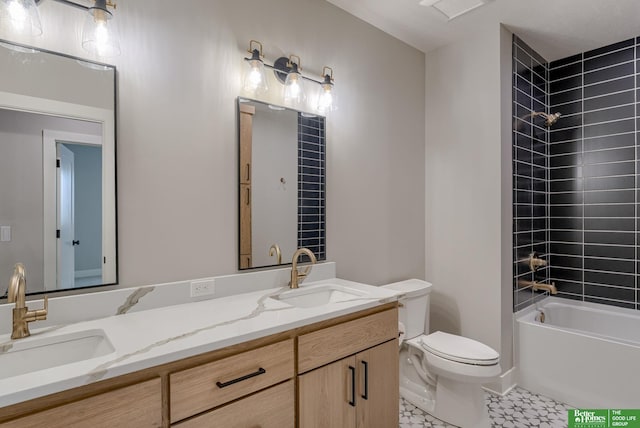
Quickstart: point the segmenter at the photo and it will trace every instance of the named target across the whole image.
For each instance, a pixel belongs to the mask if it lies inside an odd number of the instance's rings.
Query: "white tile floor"
[[[569,406],[519,388],[515,388],[503,397],[491,394],[486,394],[486,400],[492,425],[495,428],[526,428],[530,427],[543,428],[567,428],[567,412]],[[400,428],[455,428],[455,427],[439,420],[401,399],[400,406]]]

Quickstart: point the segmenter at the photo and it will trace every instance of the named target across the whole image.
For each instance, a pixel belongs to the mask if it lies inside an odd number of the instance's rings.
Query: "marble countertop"
[[[3,353],[9,353],[16,342],[23,344],[52,337],[93,330],[103,330],[115,350],[104,356],[0,379],[0,408],[9,405],[174,361],[321,321],[381,305],[397,299],[396,292],[336,278],[302,285],[301,289],[327,284],[335,284],[366,292],[359,297],[350,296],[319,306],[302,308],[271,298],[290,291],[288,287],[274,288],[202,301],[157,308],[64,325],[50,326],[38,329],[38,323],[31,323],[32,337],[12,341],[7,333],[0,336],[0,365]],[[41,358],[48,358],[45,352]]]

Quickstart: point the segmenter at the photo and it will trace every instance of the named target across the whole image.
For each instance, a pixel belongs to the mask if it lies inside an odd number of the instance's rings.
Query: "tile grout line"
[[[584,70],[585,66],[584,57],[584,52],[581,55],[580,69],[581,91],[581,117],[582,131],[580,141],[580,152],[581,154],[580,165],[581,191],[582,195],[584,195],[585,188],[583,172],[584,164],[584,106],[585,95],[584,78]],[[582,297],[582,301],[585,302],[585,293],[586,289],[585,284],[585,262],[584,258],[585,250],[585,232],[584,228],[585,220],[585,215],[584,196],[582,199],[582,217],[581,222],[582,226],[581,249],[581,277]]]

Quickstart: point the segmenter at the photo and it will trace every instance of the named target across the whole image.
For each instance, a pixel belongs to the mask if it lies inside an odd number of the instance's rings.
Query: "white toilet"
[[[402,305],[399,310],[399,319],[404,329],[404,341],[401,335],[400,358],[400,395],[407,401],[439,419],[460,427],[491,427],[481,384],[493,381],[501,372],[498,353],[490,347],[471,339],[438,331],[429,335],[429,295],[432,285],[422,280],[409,280],[383,286],[394,291],[403,296],[399,300]]]

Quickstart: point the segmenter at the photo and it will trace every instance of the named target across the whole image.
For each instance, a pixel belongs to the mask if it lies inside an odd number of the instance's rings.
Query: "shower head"
[[[530,115],[533,117],[540,116],[544,118],[545,120],[545,126],[550,127],[557,122],[557,120],[561,117],[561,113],[555,112],[557,113],[549,114],[542,112],[534,112]]]

